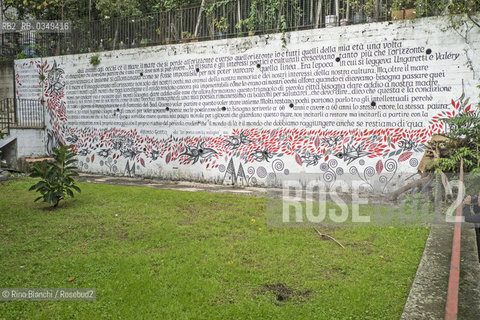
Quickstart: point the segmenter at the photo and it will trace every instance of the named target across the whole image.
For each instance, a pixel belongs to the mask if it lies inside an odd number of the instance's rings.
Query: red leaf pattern
[[[376,165],[376,170],[377,174],[381,174],[383,170],[384,167],[383,164],[382,160],[379,160]]]
[[[398,159],[399,162],[403,162],[407,160],[412,156],[413,152],[405,152],[401,154]]]

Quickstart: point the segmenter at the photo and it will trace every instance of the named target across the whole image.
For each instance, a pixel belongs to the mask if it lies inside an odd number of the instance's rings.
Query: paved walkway
[[[433,224],[408,298],[401,319],[406,320],[436,320],[444,319],[444,315],[450,268],[453,231],[453,224],[441,223]],[[462,225],[459,306],[458,320],[480,320],[480,269],[477,254],[477,249],[475,237],[475,231],[471,225]],[[176,182],[135,178],[103,176],[82,174],[79,180],[96,183],[103,183],[121,185],[133,185],[193,192],[203,191],[207,192],[240,194],[256,196],[281,196],[283,190],[254,187],[242,187],[226,185],[219,185],[180,181]]]
[[[78,180],[83,181],[97,183],[102,183],[118,185],[132,185],[174,190],[195,192],[202,191],[216,193],[223,193],[244,194],[258,196],[267,196],[267,192],[270,193],[271,191],[265,188],[245,186],[247,187],[231,185],[221,185],[184,181],[171,181],[148,179],[133,177],[123,177],[109,176],[85,174],[81,173]]]

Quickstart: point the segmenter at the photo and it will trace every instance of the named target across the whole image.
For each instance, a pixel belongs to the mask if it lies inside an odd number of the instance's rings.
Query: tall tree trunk
[[[241,33],[241,23],[242,19],[241,14],[241,5],[240,1],[242,0],[237,0],[237,22],[240,27],[240,30],[239,30]]]
[[[310,11],[309,20],[309,24],[313,22],[314,11],[313,7],[314,9],[314,0],[311,0],[310,3]]]
[[[339,0],[335,0],[335,14],[337,19],[335,20],[337,20],[337,24],[339,23],[340,19],[339,8],[340,10]]]
[[[315,24],[315,28],[319,28],[319,25],[321,25],[322,8],[322,4],[323,0],[318,0],[317,5],[316,20]]]
[[[215,39],[215,27],[216,15],[216,11],[213,9],[212,11],[211,18],[210,35],[212,40]],[[213,5],[215,8],[216,2],[216,0],[213,1]]]
[[[347,22],[351,20],[349,19],[350,13],[350,0],[347,0],[347,2],[346,7],[347,5],[346,12],[346,17],[345,17],[347,21]]]
[[[202,0],[198,15],[196,24],[194,34],[194,38],[197,38],[200,25],[201,21],[201,17],[203,10],[205,2],[205,0]]]
[[[281,18],[283,14],[283,3],[282,1],[278,10],[278,17],[279,19],[277,25],[277,32],[280,31],[282,31],[282,25],[281,25],[282,23]]]
[[[116,44],[118,39],[118,35],[120,23],[118,18],[117,17],[117,21],[116,23],[114,37],[113,41],[112,50],[115,50],[116,48]]]

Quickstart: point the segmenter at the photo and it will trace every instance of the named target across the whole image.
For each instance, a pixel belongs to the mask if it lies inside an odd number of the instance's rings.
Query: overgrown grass
[[[322,240],[312,228],[271,228],[266,225],[266,199],[224,194],[194,193],[145,188],[81,183],[82,195],[61,204],[55,211],[44,204],[33,203],[34,193],[26,191],[33,179],[0,183],[0,288],[96,288],[97,300],[93,302],[43,301],[0,302],[0,318],[79,319],[380,319],[398,319],[402,312],[428,233],[427,228],[332,228],[325,231],[343,243],[346,250],[331,241]]]

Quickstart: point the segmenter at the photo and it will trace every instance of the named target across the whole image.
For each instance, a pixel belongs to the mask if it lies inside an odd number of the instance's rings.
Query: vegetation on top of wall
[[[85,1],[71,0],[4,0],[2,11],[15,7],[19,15],[15,18],[23,19],[30,16],[41,20],[70,20],[73,26],[71,37],[66,34],[42,34],[36,37],[35,41],[29,41],[8,39],[7,44],[12,46],[12,57],[23,49],[28,56],[43,56],[111,50],[154,45],[176,43],[186,39],[214,39],[229,36],[242,36],[247,32],[251,35],[256,34],[277,33],[308,28],[319,28],[326,24],[326,16],[332,15],[340,19],[340,25],[387,20],[454,14],[465,14],[480,27],[474,14],[480,10],[480,4],[478,0],[453,1],[449,0],[397,0],[383,1],[381,6],[377,0],[339,0],[336,7],[333,0],[245,0],[151,0],[147,1],[131,0],[97,0],[94,5],[86,5]],[[35,48],[23,47],[30,42],[36,42]],[[406,9],[414,9],[407,14],[400,12]],[[335,21],[331,25],[338,25],[339,21]],[[77,39],[72,43],[67,39]],[[394,16],[391,12],[399,10]]]
[[[100,58],[99,54],[97,54],[90,57],[90,64],[94,66],[95,66],[99,65],[101,61]]]
[[[12,59],[8,57],[4,56],[0,56],[0,64],[4,63],[8,63],[12,62]]]
[[[15,59],[25,59],[29,58],[27,54],[23,51],[21,51],[21,52],[15,55]]]

